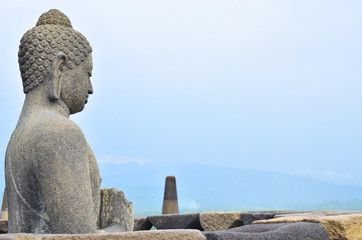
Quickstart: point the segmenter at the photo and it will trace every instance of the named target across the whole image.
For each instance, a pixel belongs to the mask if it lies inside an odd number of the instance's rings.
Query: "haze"
[[[35,25],[39,16],[50,9],[57,8],[69,17],[75,29],[87,37],[93,48],[94,67],[92,80],[94,91],[84,111],[71,117],[82,129],[97,158],[102,174],[106,174],[105,166],[112,163],[117,168],[122,168],[128,163],[143,165],[165,165],[166,170],[176,164],[190,164],[270,171],[296,176],[302,176],[336,184],[362,187],[362,70],[362,1],[212,1],[208,0],[162,1],[133,0],[129,1],[40,1],[3,1],[0,10],[0,53],[1,82],[0,101],[0,192],[4,187],[3,165],[6,147],[19,116],[24,99],[17,59],[18,45],[23,34]],[[115,177],[114,182],[120,181]]]

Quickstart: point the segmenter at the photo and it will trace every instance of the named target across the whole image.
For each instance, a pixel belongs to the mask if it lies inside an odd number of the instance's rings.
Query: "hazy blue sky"
[[[24,97],[17,60],[18,45],[23,34],[34,25],[40,15],[52,8],[57,8],[69,16],[74,28],[87,37],[93,48],[94,69],[92,78],[94,91],[84,111],[71,117],[83,130],[101,166],[110,162],[118,163],[120,168],[126,162],[149,164],[192,162],[212,165],[275,171],[314,178],[335,183],[362,186],[362,1],[320,1],[316,0],[284,1],[191,0],[163,1],[138,0],[122,1],[2,1],[0,11],[0,61],[1,79],[0,102],[0,165],[3,170],[5,150],[20,113]],[[1,172],[0,181],[3,187],[4,177]]]

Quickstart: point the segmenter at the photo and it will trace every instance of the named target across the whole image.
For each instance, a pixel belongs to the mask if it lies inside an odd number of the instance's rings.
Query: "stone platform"
[[[167,240],[171,239],[178,240],[206,240],[206,236],[202,235],[200,231],[194,230],[159,230],[157,231],[148,231],[130,232],[118,233],[110,234],[112,233],[86,234],[76,234],[72,235],[68,234],[41,234],[43,235],[35,234],[4,234],[0,235],[0,240],[46,240],[107,240],[158,240]]]
[[[255,240],[259,239],[268,240],[276,239],[283,240],[301,240],[305,239],[314,240],[362,240],[362,211],[291,211],[250,211],[246,212],[216,212],[185,214],[175,214],[159,215],[144,217],[136,217],[134,221],[134,231],[121,233],[106,233],[79,235],[75,235],[63,234],[59,235],[15,234],[0,234],[0,239],[36,240],[95,239],[135,240],[146,239],[154,240],[162,239],[191,240],[195,239],[212,240]],[[7,222],[4,220],[0,220],[0,232],[7,232]],[[152,226],[163,230],[150,230]]]

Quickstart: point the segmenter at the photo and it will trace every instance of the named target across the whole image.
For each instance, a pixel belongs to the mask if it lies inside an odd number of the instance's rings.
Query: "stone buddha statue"
[[[36,25],[25,33],[21,40],[18,55],[25,100],[21,114],[6,151],[5,167],[6,183],[8,198],[9,232],[42,233],[68,233],[79,234],[96,232],[100,205],[100,184],[101,180],[97,163],[81,129],[69,119],[69,115],[82,111],[87,101],[88,97],[93,91],[90,79],[92,72],[92,49],[86,38],[80,33],[73,29],[70,20],[60,11],[53,9],[41,15]]]

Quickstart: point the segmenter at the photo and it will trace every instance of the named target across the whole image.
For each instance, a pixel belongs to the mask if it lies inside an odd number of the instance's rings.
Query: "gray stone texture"
[[[69,20],[64,14],[57,10],[50,10],[39,18],[37,25],[25,33],[21,40],[18,56],[25,97],[24,105],[17,124],[8,145],[5,158],[5,175],[8,196],[9,232],[14,233],[22,232],[27,233],[95,233],[97,229],[97,222],[100,204],[100,177],[97,162],[87,142],[81,129],[69,119],[69,115],[83,110],[89,96],[93,91],[90,79],[93,65],[90,45],[84,36],[72,28]]]
[[[142,217],[135,217],[134,220],[134,227],[133,231],[150,230],[152,228],[152,224],[151,223],[146,216]]]
[[[100,222],[100,228],[107,232],[114,232],[133,231],[134,225],[133,207],[131,202],[127,200],[123,192],[115,189],[116,188],[108,189],[106,188],[101,190],[101,199]]]
[[[222,231],[206,232],[202,233],[207,237],[208,240],[276,240],[274,239],[283,240],[329,240],[329,236],[328,232],[321,224],[315,223],[281,223],[279,224],[260,224],[243,226],[227,230]]]
[[[196,230],[164,230],[162,231],[148,231],[128,232],[113,234],[102,233],[94,234],[80,234],[76,235],[62,234],[46,234],[42,235],[34,234],[0,234],[0,240],[64,240],[104,240],[108,239],[113,240],[206,240],[206,236],[202,235],[200,231]]]
[[[199,214],[164,214],[166,215],[162,215],[148,216],[148,219],[151,223],[156,229],[194,229],[203,230],[200,224],[200,221]]]

